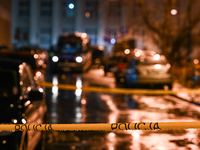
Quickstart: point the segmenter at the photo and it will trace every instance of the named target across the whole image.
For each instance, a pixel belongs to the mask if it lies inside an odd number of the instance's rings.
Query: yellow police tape
[[[31,130],[36,131],[100,131],[105,130],[103,131],[112,130],[156,130],[175,129],[199,129],[200,127],[200,121],[196,121],[192,122],[150,122],[130,123],[110,123],[84,124],[10,124],[4,125],[6,124],[0,124],[0,130],[4,130],[9,131],[7,130],[23,131],[27,131]]]
[[[179,90],[173,91],[175,90],[168,90],[150,89],[136,89],[118,88],[100,87],[87,86],[83,86],[82,88],[81,86],[82,91],[89,92],[99,92],[104,93],[121,94],[147,94],[151,95],[168,94],[175,94],[184,92],[185,93],[189,93],[200,94],[200,89]],[[75,90],[78,88],[74,85],[64,84],[60,84],[56,85],[59,89],[68,90]],[[38,85],[41,86],[45,87],[50,88],[54,86],[51,82],[37,82]]]

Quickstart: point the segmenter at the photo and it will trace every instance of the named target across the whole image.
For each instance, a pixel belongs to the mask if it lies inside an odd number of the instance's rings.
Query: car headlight
[[[14,124],[18,123],[18,120],[16,119],[12,119],[12,121]]]
[[[160,59],[160,55],[159,54],[155,54],[157,55],[154,55],[154,60],[159,60]]]
[[[25,118],[22,118],[21,121],[23,124],[27,124],[25,123],[27,122]]]
[[[82,57],[80,56],[78,56],[75,58],[76,62],[81,63],[82,61]]]
[[[159,64],[155,64],[154,67],[156,69],[161,69],[162,66]]]
[[[58,62],[59,59],[58,56],[53,56],[52,59],[53,62]]]

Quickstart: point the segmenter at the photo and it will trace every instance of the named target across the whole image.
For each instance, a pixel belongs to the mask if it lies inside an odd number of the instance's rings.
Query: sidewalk
[[[195,94],[191,93],[181,92],[182,93],[177,93],[176,96],[180,98],[188,101],[195,104],[200,105],[200,92],[199,94]],[[173,84],[173,89],[171,89],[175,91],[176,90],[187,90],[188,88],[182,86],[180,83],[176,82]]]

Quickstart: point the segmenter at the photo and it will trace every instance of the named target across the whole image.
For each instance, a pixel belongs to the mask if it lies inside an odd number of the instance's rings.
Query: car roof
[[[47,51],[43,49],[38,47],[21,47],[16,49],[13,51],[22,52],[26,52],[26,51],[30,53],[31,51],[31,54],[36,53],[40,53],[45,52]]]
[[[16,55],[32,55],[35,53],[33,52],[24,50],[22,51],[6,50],[2,51],[0,51],[0,55],[3,54]]]
[[[28,51],[15,51],[11,50],[13,51],[0,51],[0,58],[4,58],[4,56],[7,58],[19,60],[27,63],[33,68],[31,69],[36,69],[37,67],[35,60],[34,55],[30,54],[32,53]]]
[[[19,65],[20,65],[24,62],[17,60],[16,60],[5,58],[0,58],[0,70],[1,68],[6,69],[19,70]]]

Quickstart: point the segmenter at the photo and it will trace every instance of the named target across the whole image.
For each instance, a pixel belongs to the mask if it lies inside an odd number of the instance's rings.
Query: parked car
[[[200,66],[199,59],[195,58],[196,59],[191,59],[185,60],[185,65],[186,66],[182,67],[181,71],[181,75],[182,83],[183,85],[189,88],[199,88],[200,86]]]
[[[118,69],[115,74],[117,84],[122,84],[126,87],[141,88],[145,88],[149,87],[151,88],[160,87],[158,88],[168,87],[168,90],[172,88],[173,79],[172,78],[172,74],[170,73],[170,69],[171,65],[170,65],[165,57],[165,56],[158,54],[154,53],[156,54],[152,56],[150,55],[141,55],[141,57],[136,58],[136,57],[132,59],[129,65],[126,69],[122,70]]]
[[[36,59],[38,67],[42,68],[46,68],[49,62],[49,55],[47,51],[41,48],[36,47],[30,48],[32,47],[22,47],[15,50],[18,51],[22,51],[22,52],[26,51],[32,54],[32,56],[33,54],[35,59]]]
[[[43,92],[40,92],[37,86],[33,77],[30,65],[27,64],[21,61],[8,59],[0,58],[0,113],[1,117],[0,118],[0,123],[7,124],[39,124],[44,123],[44,117],[46,113],[47,109]],[[34,150],[38,144],[40,140],[41,136],[41,131],[0,131],[0,149],[3,150],[9,150],[7,149],[18,150],[21,146],[21,148],[30,150]]]
[[[57,47],[56,48],[54,52],[54,56],[52,56],[52,63],[50,67],[52,71],[52,73],[58,74],[63,73],[83,73],[86,71],[88,71],[92,63],[92,52],[90,48],[90,41],[89,37],[87,33],[76,32],[74,33],[64,33],[58,37]]]
[[[199,82],[200,84],[200,64],[199,59],[193,59],[193,64],[194,68],[193,66],[194,70],[193,68],[194,72],[193,70],[194,74],[193,78],[196,83],[195,85],[194,83],[194,86],[199,87],[200,86]]]
[[[42,67],[39,62],[37,58],[36,57],[34,51],[33,53],[29,51],[16,51],[10,50],[6,50],[4,51],[0,51],[0,58],[8,58],[12,59],[19,60],[23,61],[27,63],[31,66],[34,76],[35,79],[39,81],[44,81],[45,79],[45,68]]]
[[[119,55],[120,56],[114,56],[110,58],[105,59],[103,62],[104,72],[105,77],[108,71],[109,72],[115,73],[117,68],[119,69],[119,67],[122,68],[122,64],[126,63],[125,64],[129,61],[129,58],[128,57]]]
[[[99,65],[102,65],[102,61],[104,56],[104,48],[100,46],[90,46],[90,48],[92,51],[92,58],[93,64],[101,66]]]

